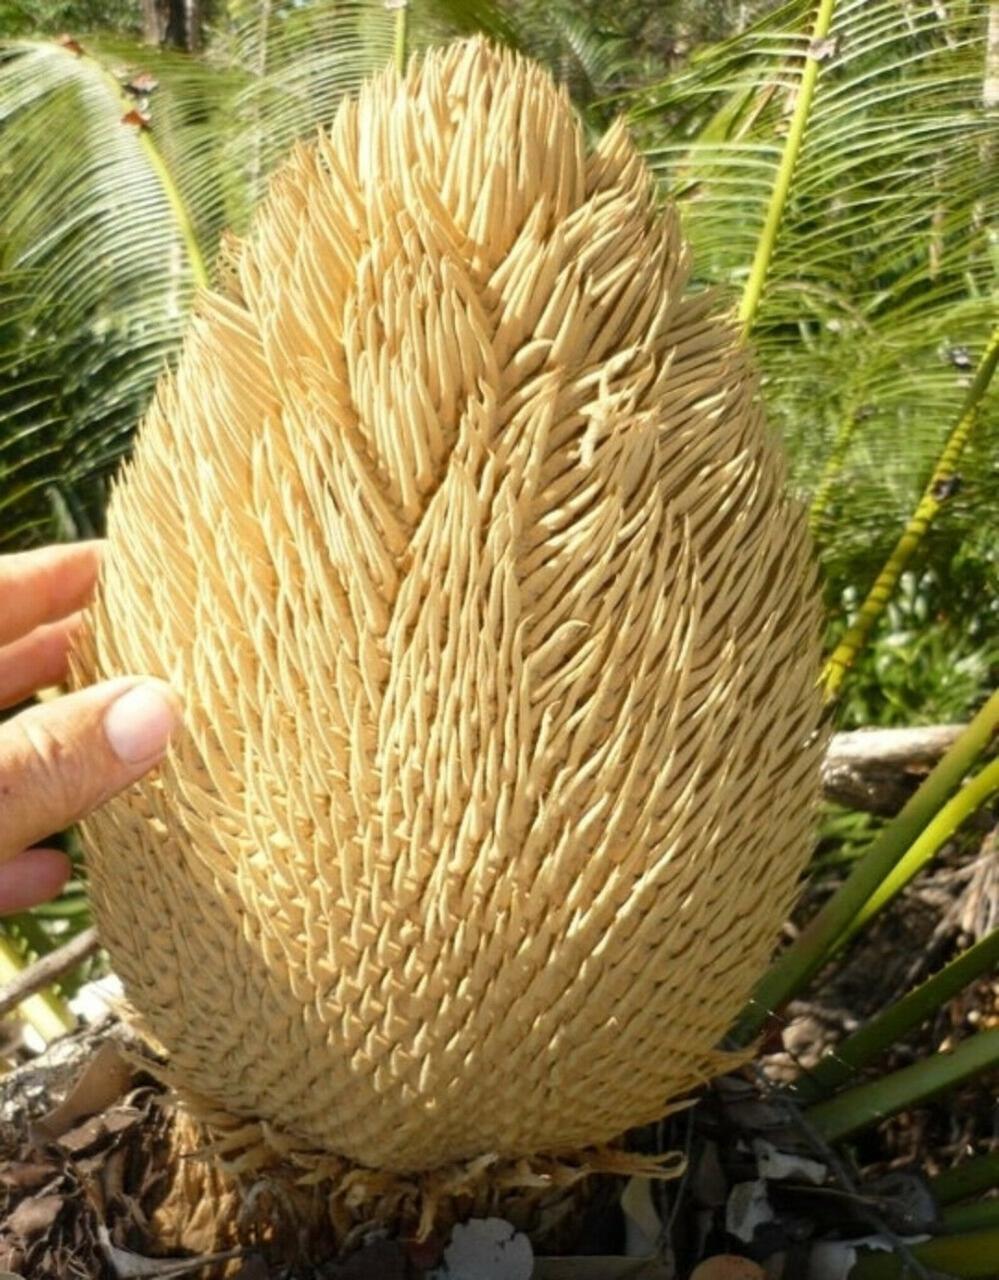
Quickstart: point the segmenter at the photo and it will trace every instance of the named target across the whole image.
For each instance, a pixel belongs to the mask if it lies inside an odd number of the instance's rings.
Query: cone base
[[[550,1241],[595,1193],[596,1175],[637,1176],[671,1179],[682,1175],[686,1161],[679,1152],[650,1156],[607,1144],[569,1152],[518,1157],[489,1154],[413,1174],[365,1168],[334,1154],[308,1151],[264,1122],[250,1122],[232,1117],[191,1094],[171,1093],[165,1103],[174,1109],[173,1127],[177,1167],[183,1170],[158,1228],[181,1247],[192,1248],[185,1226],[198,1206],[210,1198],[224,1211],[212,1249],[226,1248],[234,1239],[275,1249],[286,1260],[289,1251],[325,1259],[350,1252],[376,1232],[420,1242],[447,1238],[454,1224],[476,1217],[502,1217],[539,1244]]]

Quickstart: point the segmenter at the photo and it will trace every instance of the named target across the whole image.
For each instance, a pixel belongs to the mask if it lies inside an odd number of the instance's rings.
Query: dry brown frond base
[[[582,1214],[604,1212],[615,1198],[617,1179],[586,1176],[584,1152],[576,1169],[567,1161],[532,1161],[533,1175],[523,1162],[498,1162],[485,1179],[477,1168],[453,1169],[438,1185],[433,1230],[421,1231],[423,1200],[395,1178],[380,1199],[369,1172],[347,1172],[334,1188],[329,1182],[301,1185],[301,1168],[275,1168],[231,1179],[199,1154],[206,1144],[206,1133],[174,1104],[171,1094],[148,1075],[123,1069],[127,1032],[111,1019],[101,1027],[61,1041],[54,1051],[14,1071],[0,1086],[0,1266],[34,1280],[188,1274],[237,1280],[276,1276],[312,1277],[350,1275],[388,1280],[394,1275],[417,1275],[438,1262],[452,1224],[470,1217],[501,1216],[554,1249],[580,1235]],[[625,1168],[649,1159],[605,1150],[594,1154],[610,1164],[616,1155]],[[384,1240],[388,1214],[393,1214],[397,1241]],[[352,1257],[344,1270],[334,1260]]]

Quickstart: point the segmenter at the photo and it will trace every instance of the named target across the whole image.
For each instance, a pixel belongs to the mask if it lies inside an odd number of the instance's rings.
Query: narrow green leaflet
[[[640,138],[665,187],[679,199],[694,246],[696,274],[737,304],[753,260],[808,61],[819,68],[754,327],[768,408],[790,447],[794,484],[812,503],[813,524],[834,589],[853,584],[862,590],[884,560],[919,498],[958,414],[996,314],[997,111],[987,92],[988,2],[898,4],[891,0],[837,0],[827,37],[810,40],[815,5],[788,4],[739,39],[706,52],[684,74],[645,92],[631,112]],[[994,387],[932,540],[942,562],[999,501],[999,480],[990,462],[999,434]]]

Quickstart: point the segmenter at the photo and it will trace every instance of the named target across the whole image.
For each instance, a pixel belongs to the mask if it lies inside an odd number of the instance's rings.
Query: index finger
[[[85,605],[93,591],[99,568],[102,545],[98,540],[80,543],[50,546],[36,550],[0,556],[0,645],[19,639],[41,625],[65,618]]]

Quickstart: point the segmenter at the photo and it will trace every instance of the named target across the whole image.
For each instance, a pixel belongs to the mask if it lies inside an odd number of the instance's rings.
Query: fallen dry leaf
[[[757,1263],[737,1255],[717,1255],[700,1263],[691,1274],[689,1280],[766,1280],[766,1273]]]
[[[132,1069],[112,1041],[104,1041],[86,1063],[62,1102],[51,1110],[38,1121],[38,1129],[49,1139],[60,1139],[86,1117],[100,1114],[125,1094],[132,1080]]]
[[[10,1190],[28,1193],[38,1190],[53,1178],[59,1175],[61,1169],[55,1164],[48,1161],[15,1161],[4,1165],[0,1170],[0,1185]]]
[[[105,1130],[102,1118],[98,1116],[94,1116],[80,1125],[70,1130],[58,1139],[59,1146],[74,1155],[80,1155],[92,1148],[105,1137]]]
[[[4,1225],[8,1232],[28,1239],[51,1229],[64,1204],[64,1197],[59,1195],[47,1195],[24,1200],[9,1214]]]
[[[511,1223],[499,1218],[473,1219],[455,1226],[451,1240],[444,1253],[443,1266],[433,1274],[436,1280],[530,1280],[533,1270],[533,1252],[527,1236],[517,1231]]]
[[[140,72],[130,78],[125,86],[126,90],[137,95],[149,95],[158,87],[159,82],[153,75],[147,72]]]

